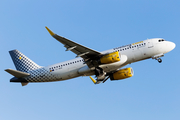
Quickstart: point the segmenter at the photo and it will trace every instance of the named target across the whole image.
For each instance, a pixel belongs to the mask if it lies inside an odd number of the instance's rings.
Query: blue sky
[[[121,119],[132,120],[157,120],[161,119],[166,120],[176,120],[180,119],[180,96],[179,63],[180,59],[179,54],[180,22],[180,2],[176,0],[171,1],[167,0],[95,0],[58,0],[60,1],[53,0],[49,1],[41,0],[20,0],[16,1],[10,0],[0,1],[0,41],[1,45],[0,50],[1,57],[0,84],[0,120],[10,120],[14,119],[21,120],[37,120],[41,119],[45,120],[54,119],[70,120],[74,119],[81,120],[117,120]],[[46,83],[33,83],[23,87],[19,84],[9,82],[9,78],[13,77],[3,70],[9,68],[15,69],[14,65],[9,55],[8,51],[16,48],[38,64],[44,66],[72,59],[77,55],[70,52],[65,52],[63,45],[50,36],[44,27],[47,26],[56,33],[67,38],[98,51],[101,51],[147,39],[160,37],[176,43],[176,48],[162,58],[163,62],[160,64],[156,61],[151,59],[131,64],[127,66],[134,69],[135,75],[131,78],[120,81],[108,81],[104,84],[94,85],[88,77],[81,77],[66,81]]]

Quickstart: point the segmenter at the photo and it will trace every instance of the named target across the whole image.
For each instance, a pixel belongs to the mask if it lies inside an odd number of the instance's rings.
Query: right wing
[[[74,42],[70,40],[65,38],[53,33],[47,26],[46,28],[50,34],[52,36],[57,40],[63,44],[64,46],[65,48],[66,46],[66,51],[70,51],[69,50],[76,54],[77,56],[75,57],[82,57],[84,59],[90,59],[100,55],[102,54],[99,52],[84,46]]]

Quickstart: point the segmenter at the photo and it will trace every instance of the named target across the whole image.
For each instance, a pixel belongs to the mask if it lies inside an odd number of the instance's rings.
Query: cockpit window
[[[166,41],[163,39],[159,39],[161,40],[157,40],[160,42]]]

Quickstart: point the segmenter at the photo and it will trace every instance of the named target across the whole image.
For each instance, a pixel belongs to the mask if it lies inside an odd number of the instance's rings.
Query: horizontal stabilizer
[[[5,71],[9,73],[17,78],[22,78],[30,75],[31,74],[27,73],[15,70],[11,69],[6,69]]]

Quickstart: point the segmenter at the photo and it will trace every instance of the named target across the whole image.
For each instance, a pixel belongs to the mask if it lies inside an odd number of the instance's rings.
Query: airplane
[[[111,81],[117,80],[121,80],[132,77],[134,75],[134,71],[131,67],[127,68],[122,68],[125,66],[132,63],[151,58],[157,60],[160,64],[162,61],[161,57],[163,57],[165,53],[172,51],[176,47],[175,43],[165,40],[161,38],[157,38],[149,39],[142,41],[115,48],[101,52],[91,49],[82,45],[60,36],[51,31],[48,27],[45,27],[52,37],[63,44],[67,51],[71,51],[77,55],[76,58],[68,61],[62,62],[44,67],[40,66],[31,60],[26,56],[17,50],[13,50],[9,51],[11,57],[17,70],[9,69],[4,70],[15,77],[10,79],[10,82],[16,82],[21,83],[23,87],[29,83],[38,82],[46,82],[61,81],[71,79],[76,77],[85,76],[89,76],[95,85],[96,84],[103,83],[110,78]],[[90,76],[95,75],[96,80]]]

